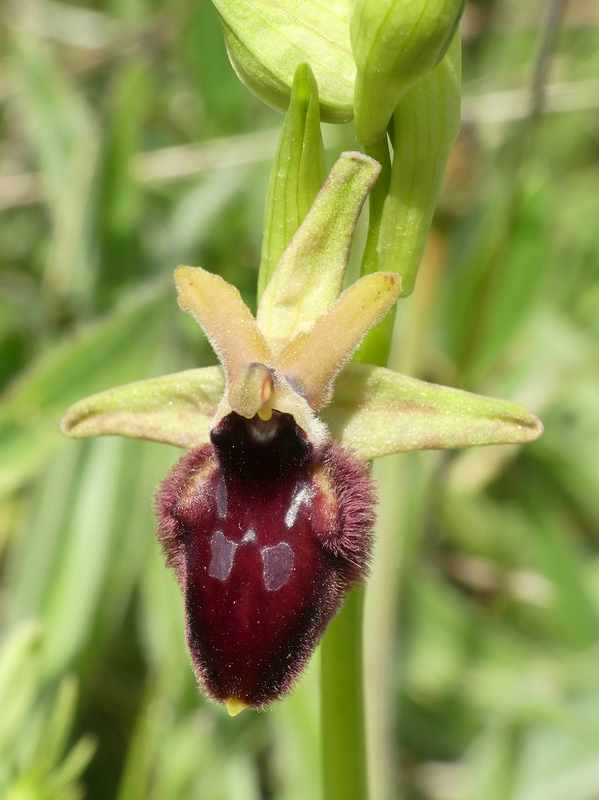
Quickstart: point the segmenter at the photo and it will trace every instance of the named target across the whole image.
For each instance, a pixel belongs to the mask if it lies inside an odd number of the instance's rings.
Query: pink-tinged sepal
[[[169,564],[175,568],[185,596],[188,646],[200,681],[207,694],[231,707],[262,707],[286,693],[303,668],[351,585],[365,575],[370,551],[375,497],[367,466],[334,442],[317,452],[290,415],[274,413],[271,420],[245,419],[234,413],[224,418],[211,433],[212,443],[183,456],[156,496],[160,536]]]

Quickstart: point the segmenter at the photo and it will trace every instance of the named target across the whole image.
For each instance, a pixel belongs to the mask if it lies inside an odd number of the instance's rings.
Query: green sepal
[[[350,26],[352,47],[357,68],[354,103],[356,136],[362,144],[369,145],[384,136],[394,110],[401,99],[414,84],[435,68],[444,55],[453,37],[465,6],[465,0],[356,0],[353,7]]]
[[[82,438],[104,435],[116,435],[165,443],[188,449],[199,446],[209,441],[210,425],[225,389],[224,371],[218,366],[190,370],[130,384],[99,393],[75,403],[64,415],[61,422],[61,431],[71,438]]]
[[[379,235],[378,264],[380,270],[400,272],[402,280],[402,296],[411,295],[427,239],[450,150],[459,132],[461,96],[460,85],[461,45],[458,33],[440,64],[409,91],[398,105],[393,116],[393,141],[394,153],[389,190],[384,203]]]
[[[258,280],[258,301],[262,295],[285,249],[310,209],[326,177],[325,153],[321,134],[317,84],[311,69],[306,62],[297,67],[291,89],[291,97],[270,176],[265,206],[264,225],[261,258]]]
[[[257,319],[260,327],[275,354],[298,333],[309,330],[319,316],[326,312],[340,293],[356,222],[366,197],[380,171],[380,165],[370,157],[358,152],[343,152],[332,169],[310,210],[283,254],[263,295],[258,310]]]
[[[350,362],[336,380],[333,402],[322,414],[333,437],[356,451],[358,455],[366,460],[398,452],[427,449],[450,449],[480,445],[532,442],[542,434],[543,426],[535,415],[519,404],[469,393],[453,388],[436,385],[403,375],[382,367]]]
[[[292,83],[297,65],[306,62],[310,63],[319,86],[321,119],[328,122],[343,123],[353,118],[353,94],[355,75],[355,66],[352,55],[349,32],[350,0],[338,0],[334,2],[319,0],[278,0],[277,4],[269,0],[213,0],[221,21],[229,58],[239,78],[260,99],[277,110],[285,112],[289,103]]]

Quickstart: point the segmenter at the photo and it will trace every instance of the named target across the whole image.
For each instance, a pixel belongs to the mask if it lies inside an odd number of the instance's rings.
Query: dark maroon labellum
[[[232,412],[211,433],[212,442],[183,456],[160,487],[156,502],[160,537],[170,566],[174,566],[185,597],[188,647],[204,691],[217,700],[261,707],[287,692],[308,659],[351,585],[365,576],[369,556],[374,515],[374,491],[367,467],[335,442],[328,445],[318,454],[290,415],[274,412],[271,420],[245,419]]]

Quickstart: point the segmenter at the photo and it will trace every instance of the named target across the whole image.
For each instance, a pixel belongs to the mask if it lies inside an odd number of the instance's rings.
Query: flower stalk
[[[320,650],[321,660],[321,729],[323,766],[324,800],[366,800],[368,783],[363,682],[362,633],[364,598],[364,586],[359,586],[350,592],[341,611],[333,621],[323,639]]]

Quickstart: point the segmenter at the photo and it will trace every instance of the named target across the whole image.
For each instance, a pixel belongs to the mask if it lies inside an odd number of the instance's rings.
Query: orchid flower
[[[348,361],[365,334],[393,306],[402,288],[397,273],[374,272],[341,291],[354,229],[364,201],[380,170],[376,161],[359,153],[343,153],[280,260],[253,316],[234,287],[205,270],[181,265],[175,272],[180,307],[198,319],[222,366],[194,369],[113,389],[75,403],[63,417],[62,431],[73,438],[113,434],[174,444],[188,450],[159,488],[156,501],[159,540],[184,594],[189,652],[203,690],[234,714],[246,707],[262,708],[289,691],[351,586],[366,576],[371,548],[376,495],[367,463],[375,457],[411,450],[532,441],[543,429],[535,415],[518,405],[420,381],[380,367]]]

